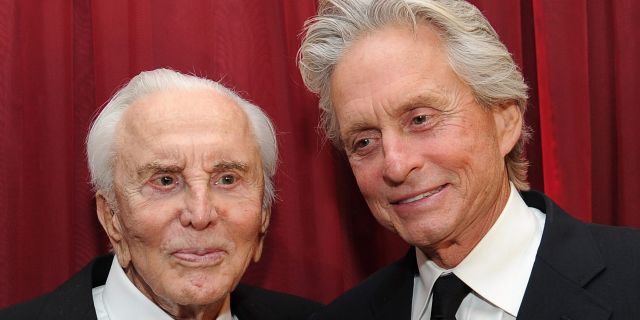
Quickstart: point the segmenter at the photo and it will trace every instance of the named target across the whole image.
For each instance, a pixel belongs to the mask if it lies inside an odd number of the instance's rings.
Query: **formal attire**
[[[499,217],[487,233],[456,268],[444,270],[427,258],[423,252],[416,248],[416,256],[419,273],[414,277],[412,312],[412,320],[429,320],[431,315],[432,287],[436,280],[443,275],[453,273],[473,290],[461,303],[456,314],[457,320],[513,320],[516,316],[525,291],[542,235],[546,216],[540,210],[528,206],[512,184],[510,195]]]
[[[96,259],[54,291],[30,301],[0,311],[0,319],[66,319],[70,320],[81,319],[171,319],[166,313],[142,294],[128,279],[113,256],[105,256]],[[240,320],[259,319],[305,319],[320,307],[319,304],[299,297],[240,284],[231,294],[230,304],[223,308],[219,320],[234,319]]]
[[[452,273],[464,281],[473,290],[463,299],[455,318],[476,320],[493,319],[543,320],[558,319],[571,320],[640,319],[640,230],[583,223],[571,217],[542,193],[534,192],[512,193],[504,211],[488,233],[459,265],[450,270],[443,270],[425,257],[420,251],[413,248],[399,261],[377,272],[362,283],[350,290],[312,317],[314,319],[430,319],[432,297],[431,290],[438,277]],[[523,210],[520,200],[527,208]]]

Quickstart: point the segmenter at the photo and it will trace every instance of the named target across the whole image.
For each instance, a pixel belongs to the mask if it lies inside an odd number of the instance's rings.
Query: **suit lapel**
[[[93,301],[92,288],[97,286],[104,285],[112,262],[113,256],[104,256],[97,258],[52,293],[50,295],[49,301],[44,307],[42,313],[44,319],[50,320],[54,319],[75,320],[97,319]]]
[[[524,297],[518,315],[518,320],[536,319],[595,320],[608,319],[611,313],[607,306],[588,293],[585,287],[606,268],[597,246],[585,225],[569,216],[549,199],[540,193],[526,192],[523,197],[528,206],[535,207],[546,213],[546,220],[542,239]]]
[[[412,302],[414,276],[417,272],[417,267],[415,255],[415,248],[411,247],[408,252],[399,264],[395,266],[396,268],[386,280],[383,284],[378,287],[371,301],[371,307],[373,318],[377,320],[388,319],[410,319]]]
[[[271,308],[263,305],[258,299],[252,298],[252,295],[247,292],[248,288],[241,284],[239,284],[235,290],[231,294],[231,305],[232,313],[240,319],[266,319],[264,320],[278,319],[277,315],[274,314]]]

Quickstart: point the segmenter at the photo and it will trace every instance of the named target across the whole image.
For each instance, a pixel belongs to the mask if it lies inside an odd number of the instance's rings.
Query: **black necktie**
[[[431,320],[456,320],[455,316],[456,312],[464,298],[471,290],[465,283],[452,273],[447,275],[439,277],[436,281],[433,288],[433,298],[431,316]]]

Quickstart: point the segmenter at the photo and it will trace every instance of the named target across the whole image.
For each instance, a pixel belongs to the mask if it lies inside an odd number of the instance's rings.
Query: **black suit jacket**
[[[543,194],[536,192],[523,192],[523,197],[528,206],[535,207],[547,214],[541,242],[517,318],[519,320],[547,320],[558,319],[569,320],[640,319],[640,230],[583,223],[571,217]],[[410,248],[409,254],[397,262],[379,271],[366,280],[337,299],[311,319],[410,319],[412,302],[414,274],[418,273],[414,249]]]
[[[92,288],[105,283],[114,256],[105,256],[96,259],[58,288],[52,292],[27,302],[13,306],[0,312],[0,319],[27,319],[76,320],[97,319],[92,296]],[[305,319],[320,307],[320,304],[294,296],[240,284],[231,294],[231,312],[241,320],[256,319]]]

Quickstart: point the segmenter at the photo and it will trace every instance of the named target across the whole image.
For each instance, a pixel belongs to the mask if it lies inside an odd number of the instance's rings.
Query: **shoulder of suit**
[[[631,227],[612,226],[596,224],[591,223],[586,225],[595,241],[600,247],[602,253],[607,256],[622,254],[626,256],[634,256],[640,258],[640,229]]]
[[[370,317],[371,305],[375,301],[380,297],[381,292],[396,292],[402,286],[408,282],[412,282],[415,274],[417,266],[415,260],[415,248],[411,247],[406,255],[399,260],[377,271],[366,279],[337,298],[318,313],[311,319],[365,319]]]
[[[585,229],[594,241],[604,258],[616,259],[621,255],[640,258],[640,229],[636,228],[604,225],[593,223],[588,223],[578,220],[558,206],[554,201],[540,192],[534,191],[520,192],[527,205],[537,208],[547,214],[549,220],[549,211],[552,212],[551,219],[559,221],[560,229],[555,228],[556,232],[564,233],[569,232],[569,229]],[[553,221],[552,224],[557,224]]]
[[[43,307],[47,302],[47,296],[43,295],[28,301],[14,305],[8,307],[0,311],[0,320],[19,319],[38,319],[40,314]]]
[[[74,319],[85,318],[92,315],[95,317],[95,310],[93,306],[92,294],[91,289],[95,286],[104,284],[113,256],[108,255],[96,258],[54,290],[50,292],[0,311],[0,319]]]
[[[640,229],[635,227],[617,226],[605,225],[594,223],[590,223],[589,226],[593,233],[598,236],[602,236],[606,237],[613,236],[619,238],[627,238],[634,239],[639,238],[640,234]]]

